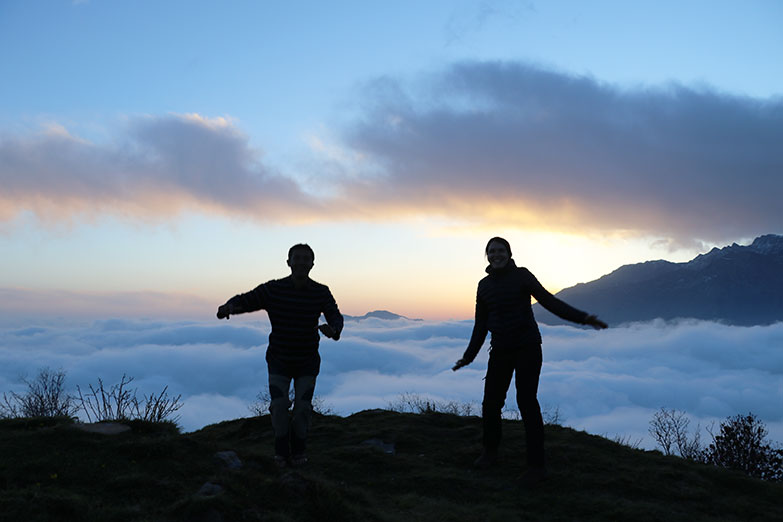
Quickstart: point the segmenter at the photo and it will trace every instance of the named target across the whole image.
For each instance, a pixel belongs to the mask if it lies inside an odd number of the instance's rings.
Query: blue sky
[[[126,371],[146,393],[167,385],[187,399],[182,422],[188,429],[243,414],[267,378],[263,358],[267,328],[263,313],[217,324],[214,310],[230,296],[287,273],[284,256],[291,244],[308,241],[317,252],[313,278],[329,285],[344,313],[355,315],[386,308],[426,322],[353,324],[340,343],[326,343],[319,393],[340,413],[384,405],[406,391],[446,400],[480,401],[483,359],[457,375],[448,370],[467,344],[477,282],[483,274],[485,241],[498,234],[510,240],[518,263],[528,267],[552,291],[597,278],[625,264],[661,258],[683,262],[711,248],[781,231],[783,180],[783,4],[776,1],[537,2],[491,1],[366,2],[40,1],[0,0],[0,352],[0,391],[20,388],[19,375],[33,375],[43,364],[66,369],[71,385],[117,381]],[[779,325],[740,329],[705,323],[670,325],[653,323],[594,332],[547,326],[541,402],[561,409],[569,425],[594,432],[644,438],[650,416],[661,406],[689,411],[702,425],[746,410],[759,413],[779,441],[783,436]]]
[[[411,317],[462,318],[470,316],[475,282],[482,272],[484,239],[500,233],[508,237],[521,259],[552,291],[600,277],[623,264],[661,258],[682,262],[711,247],[780,231],[779,188],[783,36],[778,29],[783,10],[778,2],[394,2],[5,2],[0,3],[0,101],[0,241],[4,254],[0,286],[17,292],[72,291],[87,297],[122,292],[177,294],[191,297],[193,315],[258,282],[285,274],[284,253],[295,241],[311,242],[319,259],[312,276],[331,285],[345,311],[359,315],[372,308],[392,308]],[[135,311],[164,313],[165,302],[152,299]],[[43,310],[57,301],[51,298],[38,303]]]

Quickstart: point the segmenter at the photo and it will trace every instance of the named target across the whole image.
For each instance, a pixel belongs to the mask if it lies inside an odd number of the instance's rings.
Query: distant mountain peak
[[[722,248],[714,247],[708,252],[697,256],[685,264],[699,268],[718,259],[729,260],[732,255],[749,253],[774,256],[783,254],[783,236],[774,234],[767,234],[756,238],[750,245],[745,246],[734,243],[728,246]]]
[[[357,316],[343,315],[346,320],[360,321],[366,319],[373,318],[387,320],[397,320],[401,319],[417,321],[421,321],[421,319],[411,319],[407,317],[393,313],[389,311],[385,310],[375,310],[365,314],[362,316]]]
[[[685,318],[716,321],[738,325],[763,325],[783,321],[783,235],[769,234],[758,237],[749,245],[732,244],[722,248],[715,248],[686,262],[651,261],[623,266],[597,280],[562,290],[556,295],[566,302],[587,312],[596,314],[611,325],[658,319],[670,320]],[[536,317],[547,324],[565,324],[563,321],[536,304],[533,309]]]
[[[759,237],[755,239],[749,248],[759,253],[766,254],[778,254],[783,253],[783,235],[768,234]]]

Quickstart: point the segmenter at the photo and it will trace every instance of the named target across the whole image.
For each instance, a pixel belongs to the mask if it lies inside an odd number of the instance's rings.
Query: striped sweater
[[[337,333],[336,340],[343,328],[343,318],[328,287],[309,279],[303,287],[296,287],[291,276],[282,279],[274,280],[262,284],[249,292],[237,295],[227,302],[233,315],[265,309],[272,325],[266,357],[271,369],[281,373],[296,373],[304,367],[310,368],[315,364],[315,375],[320,361],[318,350],[320,337],[318,329],[319,318],[323,313],[327,322]]]

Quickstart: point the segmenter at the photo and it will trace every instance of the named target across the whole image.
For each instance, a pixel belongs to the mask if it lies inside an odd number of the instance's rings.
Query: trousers
[[[312,401],[315,387],[316,377],[307,375],[294,377],[270,373],[269,378],[270,404],[269,408],[275,439],[275,454],[286,457],[292,454],[297,455],[304,454],[306,447],[306,439],[312,416]],[[292,379],[294,384],[293,413],[289,416],[290,405],[289,392]]]
[[[529,466],[545,467],[544,436],[543,420],[537,396],[537,392],[542,363],[542,352],[540,344],[535,344],[501,349],[493,348],[490,353],[485,381],[484,396],[482,406],[483,444],[488,450],[496,451],[500,444],[502,433],[501,415],[512,376],[515,375],[516,397],[526,432],[527,460]]]

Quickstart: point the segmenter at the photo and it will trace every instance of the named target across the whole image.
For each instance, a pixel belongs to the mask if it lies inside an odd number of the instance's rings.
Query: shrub
[[[649,433],[656,441],[665,455],[673,455],[678,454],[682,457],[692,460],[701,460],[702,453],[699,426],[697,426],[693,436],[689,436],[688,429],[690,421],[685,413],[673,409],[669,410],[662,408],[654,414],[653,418],[650,422]]]
[[[461,416],[468,416],[480,414],[480,408],[472,403],[462,403],[455,401],[439,401],[413,393],[407,392],[401,394],[396,400],[388,403],[387,406],[388,410],[401,413],[414,413],[418,414],[435,412],[451,414]]]
[[[633,439],[630,435],[621,435],[619,434],[614,436],[611,440],[616,443],[623,446],[633,449],[640,449],[642,445],[643,439],[641,438],[637,439]]]
[[[461,416],[481,416],[482,412],[481,404],[474,402],[440,401],[411,392],[404,392],[396,399],[387,403],[386,410],[402,413],[443,413]],[[559,407],[544,406],[541,410],[543,420],[546,425],[560,425],[564,420]],[[505,406],[502,412],[502,418],[510,420],[522,420],[519,410]]]
[[[71,417],[80,409],[74,402],[73,398],[65,392],[65,372],[61,370],[54,371],[48,368],[42,368],[34,380],[22,379],[23,383],[27,385],[27,392],[21,395],[14,392],[8,394],[4,393],[2,402],[0,402],[0,418],[65,417]]]
[[[745,415],[738,415],[728,418],[721,423],[718,436],[713,434],[713,441],[705,451],[704,456],[706,462],[719,466],[741,471],[750,476],[766,480],[783,480],[783,449],[773,448],[766,438],[768,432],[763,422],[751,413]]]
[[[174,397],[168,397],[167,386],[158,394],[145,395],[141,402],[137,397],[137,390],[127,388],[134,379],[123,374],[120,383],[112,386],[107,390],[99,377],[97,387],[89,385],[89,393],[83,394],[81,389],[77,385],[78,397],[81,403],[81,407],[90,422],[139,420],[153,422],[178,422],[178,416],[169,420],[170,416],[180,409],[184,405],[180,401],[181,395]]]

